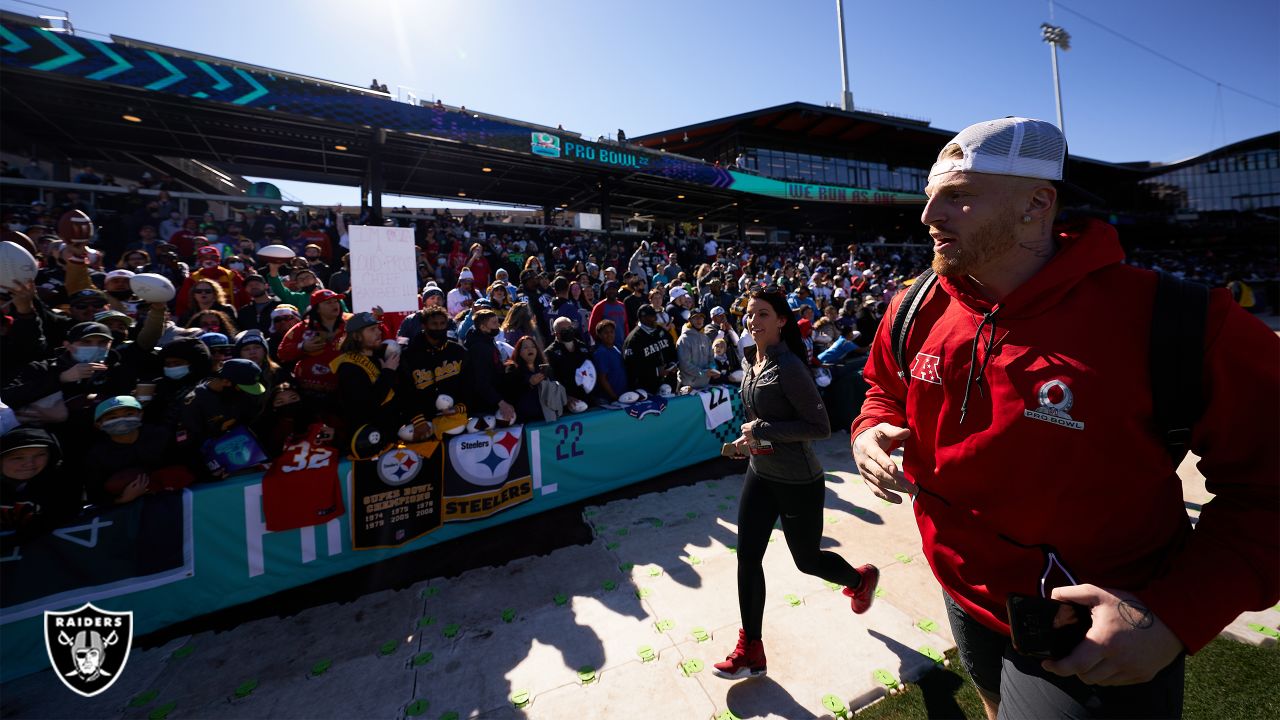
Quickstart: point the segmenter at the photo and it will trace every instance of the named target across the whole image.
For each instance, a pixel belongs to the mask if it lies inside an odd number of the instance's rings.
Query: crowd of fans
[[[872,243],[848,246],[810,235],[782,248],[721,243],[678,224],[643,237],[579,233],[568,229],[485,223],[481,217],[439,211],[397,221],[415,229],[420,309],[413,313],[349,312],[358,294],[349,273],[347,222],[363,222],[338,210],[317,214],[246,210],[229,220],[181,216],[172,205],[152,198],[119,216],[113,233],[104,233],[70,200],[53,209],[37,205],[9,217],[6,239],[25,244],[41,265],[34,281],[0,289],[0,433],[3,533],[36,533],[68,518],[86,503],[113,504],[259,467],[299,434],[319,434],[353,457],[372,457],[398,438],[413,442],[492,424],[538,422],[595,408],[616,408],[655,394],[665,397],[738,380],[749,335],[741,330],[748,289],[773,285],[785,291],[797,315],[818,386],[829,385],[831,369],[860,366],[891,296],[929,265],[930,247]],[[163,275],[178,292],[168,303],[144,303],[130,283],[138,272]],[[259,253],[266,245],[288,246],[297,256],[269,258]],[[1206,277],[1204,266],[1188,262],[1186,272],[1222,285],[1228,276]],[[1143,263],[1171,265],[1169,259],[1142,254]]]

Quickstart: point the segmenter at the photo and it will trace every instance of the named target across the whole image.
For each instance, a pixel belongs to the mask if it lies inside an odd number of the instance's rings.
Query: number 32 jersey
[[[319,441],[313,428],[305,437],[292,439],[283,449],[263,478],[263,506],[267,531],[275,532],[322,524],[342,515],[345,510],[342,488],[338,474],[339,455],[330,445]]]

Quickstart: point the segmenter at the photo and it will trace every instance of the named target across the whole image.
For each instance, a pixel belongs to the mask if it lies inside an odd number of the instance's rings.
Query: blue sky
[[[623,128],[632,136],[797,100],[819,103],[838,102],[841,89],[834,3],[829,0],[649,0],[623,3],[606,0],[220,0],[216,2],[45,0],[68,10],[77,30],[117,34],[361,86],[373,79],[456,105],[581,132],[590,138]],[[1072,0],[1056,5],[1055,22],[1072,33],[1072,49],[1060,55],[1066,129],[1073,153],[1109,161],[1173,161],[1280,128],[1280,4],[1273,0],[1163,1]],[[953,130],[989,117],[1020,115],[1054,120],[1049,48],[1039,38],[1039,25],[1051,18],[1048,0],[982,0],[975,2],[845,0],[846,30],[854,105],[932,120],[934,126]],[[1124,42],[1069,11],[1083,14],[1219,81],[1269,100],[1271,105],[1231,92]],[[355,201],[356,191],[281,184],[310,202]],[[25,13],[48,13],[7,0],[0,7]]]

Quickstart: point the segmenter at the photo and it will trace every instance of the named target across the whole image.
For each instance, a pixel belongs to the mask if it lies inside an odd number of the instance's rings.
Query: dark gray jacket
[[[742,385],[742,396],[748,419],[755,421],[753,434],[757,441],[767,441],[773,444],[773,454],[750,456],[751,468],[760,476],[770,480],[792,483],[805,483],[821,479],[824,471],[811,447],[811,441],[824,439],[830,436],[829,420],[823,403],[808,367],[782,341],[767,349],[764,365],[757,367],[754,362],[757,348],[747,348]]]

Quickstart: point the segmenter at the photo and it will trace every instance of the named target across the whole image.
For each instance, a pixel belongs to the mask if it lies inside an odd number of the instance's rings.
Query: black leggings
[[[821,478],[802,484],[792,484],[766,480],[748,468],[740,501],[738,521],[738,592],[743,628],[748,640],[760,639],[766,591],[762,562],[774,524],[781,515],[783,532],[797,568],[807,574],[818,576],[825,580],[856,588],[861,580],[859,573],[836,553],[820,550],[823,527],[825,484]]]

